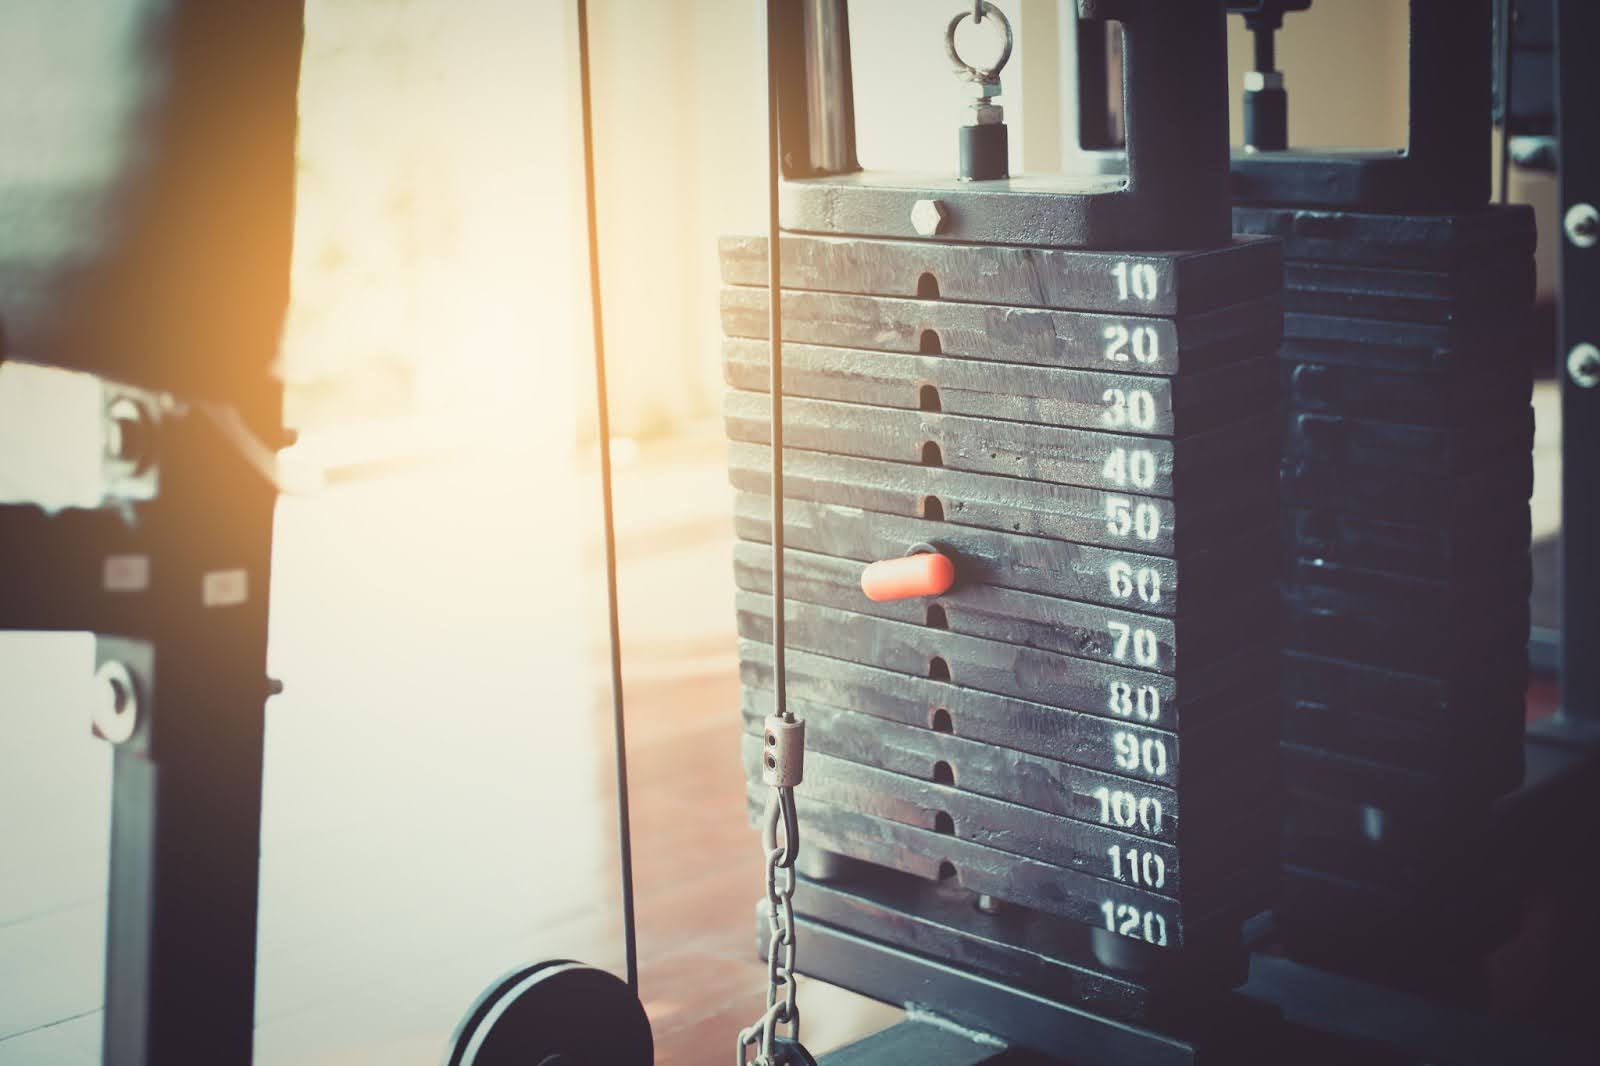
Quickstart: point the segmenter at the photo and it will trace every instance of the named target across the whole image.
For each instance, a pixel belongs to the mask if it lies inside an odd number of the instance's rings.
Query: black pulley
[[[573,962],[555,960],[514,971],[492,985],[480,996],[454,1033],[445,1066],[652,1066],[654,1040],[642,1005],[626,983],[607,972]]]

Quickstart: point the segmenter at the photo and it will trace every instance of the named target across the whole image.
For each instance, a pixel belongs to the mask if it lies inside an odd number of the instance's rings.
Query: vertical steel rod
[[[842,174],[859,169],[856,152],[852,74],[847,0],[806,0],[804,12],[804,57],[809,173]]]
[[[639,991],[630,814],[618,596],[617,558],[610,449],[610,426],[603,324],[603,309],[599,257],[587,5],[586,0],[576,0],[585,212],[597,409],[597,423],[607,599],[618,812],[619,850],[627,983],[637,997]]]

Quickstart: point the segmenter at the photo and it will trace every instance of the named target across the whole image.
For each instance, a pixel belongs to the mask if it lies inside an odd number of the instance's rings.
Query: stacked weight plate
[[[1451,215],[1411,215],[1237,207],[1235,229],[1285,239],[1285,332],[1281,368],[1286,403],[1281,481],[1285,510],[1285,691],[1283,753],[1288,795],[1280,924],[1292,947],[1306,954],[1350,953],[1383,968],[1418,945],[1445,967],[1502,936],[1517,899],[1475,844],[1494,799],[1520,783],[1527,630],[1531,415],[1527,329],[1534,287],[1534,225],[1528,209],[1503,207]]]
[[[1271,901],[1279,820],[1277,742],[1277,347],[1281,333],[1279,244],[1244,238],[1227,247],[1190,253],[1118,253],[800,236],[783,240],[788,706],[807,723],[806,776],[797,794],[804,846],[910,877],[865,902],[849,879],[803,885],[801,911],[866,934],[1063,995],[1062,958],[1094,940],[1150,963],[1237,948],[1241,923]],[[735,237],[721,243],[727,427],[737,516],[736,562],[746,764],[752,805],[760,804],[759,733],[773,702],[766,242]],[[932,549],[953,559],[957,583],[937,598],[873,603],[859,587],[867,563]]]

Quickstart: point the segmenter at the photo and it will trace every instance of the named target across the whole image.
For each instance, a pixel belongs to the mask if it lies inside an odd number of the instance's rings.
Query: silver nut
[[[1592,204],[1584,202],[1573,205],[1564,215],[1564,230],[1569,241],[1577,247],[1588,249],[1600,242],[1600,211]]]
[[[941,232],[948,217],[947,210],[941,201],[928,199],[917,200],[910,213],[910,219],[915,232],[924,237],[933,237]]]
[[[1282,72],[1273,71],[1269,72],[1247,71],[1243,77],[1243,88],[1248,92],[1259,92],[1270,89],[1283,89],[1284,83]]]
[[[1589,343],[1580,343],[1570,350],[1567,360],[1567,371],[1572,382],[1582,388],[1593,388],[1600,384],[1600,349]]]
[[[138,725],[138,695],[136,683],[127,667],[119,661],[107,661],[95,673],[95,704],[92,714],[92,725],[95,733],[115,745],[123,744],[132,737]]]
[[[1000,105],[984,102],[975,102],[971,107],[971,121],[967,124],[980,126],[1004,124],[1004,108]]]

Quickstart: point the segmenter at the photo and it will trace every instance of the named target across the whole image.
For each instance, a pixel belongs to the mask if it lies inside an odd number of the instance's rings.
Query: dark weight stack
[[[1431,989],[1513,931],[1519,898],[1478,846],[1493,800],[1520,783],[1528,617],[1532,415],[1528,350],[1535,233],[1530,209],[1505,206],[1435,215],[1238,206],[1235,229],[1285,240],[1285,335],[1280,368],[1286,400],[1282,470],[1286,549],[1283,759],[1288,791],[1279,925],[1291,950],[1302,957],[1403,981],[1413,977]]]
[[[854,860],[801,886],[801,913],[1130,1020],[1156,1021],[1164,990],[1202,980],[1222,992],[1242,978],[1241,924],[1272,902],[1279,816],[1276,740],[1276,396],[1282,266],[1277,242],[1252,239],[1193,253],[1123,253],[795,235],[784,239],[788,705],[808,723],[806,779],[798,794],[804,848]],[[746,763],[752,810],[765,798],[757,762],[762,721],[772,710],[768,372],[765,241],[735,238],[722,242],[726,417],[737,506],[736,564]],[[920,544],[954,560],[956,586],[936,598],[873,603],[858,585],[867,562],[907,555]],[[977,895],[999,901],[998,913],[979,912]]]

